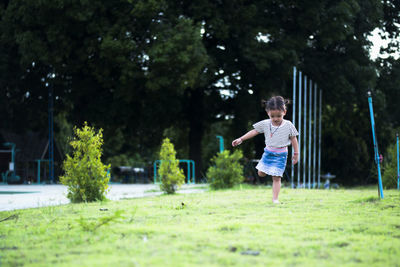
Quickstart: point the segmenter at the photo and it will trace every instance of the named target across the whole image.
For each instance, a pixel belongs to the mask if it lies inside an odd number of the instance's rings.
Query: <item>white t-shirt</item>
[[[279,148],[280,147],[286,147],[291,144],[290,137],[299,135],[295,127],[291,122],[287,120],[283,120],[280,126],[273,126],[270,119],[268,119],[252,124],[255,130],[260,133],[264,133],[266,146]],[[272,137],[271,135],[272,132]]]

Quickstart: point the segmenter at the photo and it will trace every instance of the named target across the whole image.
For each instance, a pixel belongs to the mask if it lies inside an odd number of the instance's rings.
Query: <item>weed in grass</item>
[[[108,224],[119,219],[124,218],[122,215],[123,211],[121,210],[117,210],[113,215],[109,216],[104,216],[100,218],[94,222],[88,222],[88,219],[86,219],[82,217],[78,220],[79,225],[81,226],[84,231],[94,232],[95,231],[100,227]]]
[[[19,217],[19,214],[14,214],[10,215],[0,219],[0,223],[1,222],[9,220],[13,220],[17,221]]]
[[[132,223],[135,219],[135,215],[137,211],[137,206],[135,206],[133,210],[131,212],[129,218],[126,219],[125,222],[130,223]]]

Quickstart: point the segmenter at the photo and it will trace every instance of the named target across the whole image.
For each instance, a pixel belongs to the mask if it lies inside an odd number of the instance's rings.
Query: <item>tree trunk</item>
[[[204,93],[201,88],[197,88],[188,92],[188,97],[186,114],[189,125],[189,159],[194,160],[195,162],[195,172],[196,182],[203,178],[201,175],[202,171],[202,140],[204,133]]]

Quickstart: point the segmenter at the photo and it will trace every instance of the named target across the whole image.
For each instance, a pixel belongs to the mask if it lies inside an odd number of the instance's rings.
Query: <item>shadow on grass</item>
[[[370,197],[365,197],[352,201],[354,203],[372,203],[379,202],[380,199],[378,197],[374,196],[368,196]]]

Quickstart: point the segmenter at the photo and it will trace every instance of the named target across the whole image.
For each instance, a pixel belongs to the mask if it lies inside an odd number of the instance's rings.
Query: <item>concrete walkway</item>
[[[70,203],[69,199],[66,197],[67,193],[67,187],[63,185],[0,185],[0,211],[7,211],[19,209],[34,208],[48,206],[67,204]],[[126,198],[137,198],[164,194],[159,189],[159,185],[149,184],[110,184],[107,198],[113,200],[118,200]],[[196,185],[183,185],[177,193],[197,193],[205,191],[204,184],[200,184]]]

